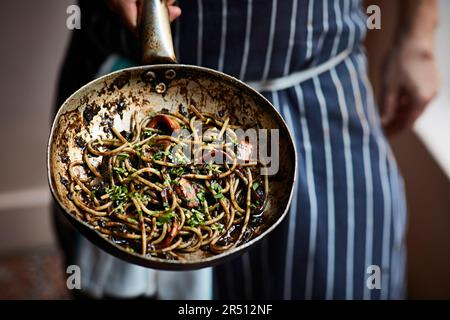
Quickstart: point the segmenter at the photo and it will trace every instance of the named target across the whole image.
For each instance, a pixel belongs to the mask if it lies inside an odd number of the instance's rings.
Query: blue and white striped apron
[[[367,76],[366,58],[361,42],[365,35],[365,16],[358,0],[179,0],[183,13],[173,26],[176,51],[180,62],[200,65],[225,72],[264,89],[263,93],[281,113],[294,135],[298,152],[299,178],[289,215],[283,224],[258,247],[229,263],[215,268],[216,296],[220,298],[347,299],[396,299],[404,296],[406,211],[403,190],[403,183],[390,148],[381,129],[379,117]],[[381,289],[369,289],[370,266],[378,266],[381,271]],[[283,79],[299,72],[298,81],[283,87]],[[329,68],[319,68],[344,52],[345,57]],[[302,77],[301,73],[320,69],[313,77]]]

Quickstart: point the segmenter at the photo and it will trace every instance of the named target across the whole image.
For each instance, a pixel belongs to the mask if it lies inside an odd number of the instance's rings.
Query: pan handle
[[[166,0],[143,0],[141,6],[141,21],[140,26],[141,50],[142,64],[177,63],[174,51],[167,4]]]

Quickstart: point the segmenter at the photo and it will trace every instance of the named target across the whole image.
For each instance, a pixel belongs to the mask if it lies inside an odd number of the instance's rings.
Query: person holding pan
[[[295,138],[298,155],[298,173],[296,189],[288,217],[263,243],[237,259],[215,268],[191,272],[166,273],[145,269],[116,260],[80,238],[55,215],[57,227],[68,264],[78,263],[85,272],[85,294],[100,297],[216,298],[325,299],[399,299],[405,296],[405,230],[407,217],[403,182],[386,137],[411,126],[437,92],[438,82],[434,51],[433,35],[437,22],[437,1],[402,1],[394,45],[385,60],[382,98],[378,109],[367,75],[367,61],[362,42],[366,33],[366,19],[360,0],[179,0],[176,5],[171,1],[169,7],[177,59],[181,63],[199,65],[225,72],[246,82],[264,94],[282,114]],[[59,101],[99,74],[136,64],[140,57],[136,37],[139,13],[137,0],[109,0],[105,2],[80,0],[83,18],[82,29],[74,32],[61,74]]]

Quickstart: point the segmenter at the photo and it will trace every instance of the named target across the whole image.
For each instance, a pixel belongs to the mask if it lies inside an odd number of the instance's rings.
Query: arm
[[[438,20],[437,0],[402,0],[398,9],[399,13],[399,21],[392,49],[385,59],[380,108],[382,122],[387,134],[393,134],[411,126],[414,122],[423,112],[428,104],[436,96],[439,85],[439,79],[436,65],[434,35]]]

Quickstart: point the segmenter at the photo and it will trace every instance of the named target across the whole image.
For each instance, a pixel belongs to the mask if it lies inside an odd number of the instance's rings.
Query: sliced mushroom
[[[250,143],[243,140],[244,141],[240,141],[237,147],[237,156],[238,160],[243,161],[248,161],[252,160],[252,157],[253,147]]]
[[[199,203],[196,192],[193,186],[190,181],[184,178],[180,178],[176,180],[179,183],[174,187],[176,192],[182,200],[184,200],[189,208],[199,207]]]
[[[172,132],[181,129],[180,125],[177,121],[170,117],[166,115],[156,115],[147,125],[147,127],[164,131],[168,131]]]
[[[168,247],[172,242],[178,233],[179,229],[178,230],[179,226],[178,221],[176,217],[174,217],[173,223],[170,231],[167,236],[161,244],[161,248]]]

